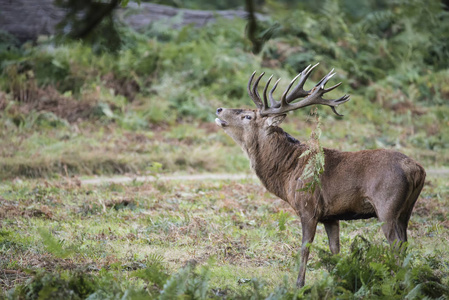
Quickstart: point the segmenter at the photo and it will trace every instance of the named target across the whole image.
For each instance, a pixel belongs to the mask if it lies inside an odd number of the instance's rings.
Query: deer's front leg
[[[316,219],[301,218],[302,228],[302,239],[301,258],[299,274],[297,280],[297,284],[296,282],[297,287],[303,287],[305,283],[305,278],[306,268],[310,250],[309,248],[311,243],[313,242],[316,231],[317,223]]]
[[[333,221],[323,222],[325,227],[326,232],[328,236],[329,242],[329,247],[332,254],[337,254],[340,252],[339,231],[339,222],[340,221],[337,220]]]

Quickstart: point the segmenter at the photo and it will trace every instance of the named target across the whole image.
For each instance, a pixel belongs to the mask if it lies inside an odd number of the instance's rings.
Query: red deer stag
[[[278,84],[279,79],[267,95],[267,90],[273,76],[268,79],[261,98],[258,91],[258,85],[264,72],[253,82],[255,71],[251,76],[248,83],[248,93],[257,107],[257,110],[217,108],[215,122],[248,154],[251,167],[267,190],[289,203],[300,217],[302,226],[302,242],[300,267],[297,283],[299,287],[304,286],[306,267],[309,254],[309,245],[313,242],[318,222],[323,223],[329,240],[330,251],[334,254],[340,252],[339,231],[339,220],[363,219],[376,217],[383,223],[382,230],[390,244],[407,241],[407,227],[412,210],[424,184],[426,174],[423,166],[401,153],[385,149],[344,152],[332,149],[323,148],[325,159],[324,171],[320,176],[321,185],[312,192],[303,191],[304,184],[301,177],[309,156],[300,156],[310,147],[295,139],[278,126],[284,120],[287,112],[315,104],[329,105],[335,114],[339,115],[335,109],[339,105],[349,100],[348,94],[336,100],[327,100],[322,98],[324,94],[338,87],[341,83],[325,89],[326,84],[335,73],[332,71],[323,78],[309,91],[304,90],[304,84],[315,66],[306,68],[292,80],[278,102],[272,96]],[[293,84],[299,78],[298,84],[289,92]],[[294,102],[297,98],[305,98],[300,101]]]

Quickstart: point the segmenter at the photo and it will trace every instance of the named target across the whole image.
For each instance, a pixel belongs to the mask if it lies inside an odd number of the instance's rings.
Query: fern
[[[360,236],[356,236],[352,242],[349,255],[330,255],[328,251],[319,248],[318,254],[320,261],[319,265],[326,267],[332,278],[332,282],[322,287],[322,283],[327,282],[326,278],[314,285],[319,293],[328,292],[338,294],[340,298],[361,298],[398,299],[433,298],[446,299],[449,294],[449,288],[442,283],[441,278],[435,275],[431,267],[425,262],[421,261],[411,253],[407,253],[405,243],[398,249],[388,246],[371,242]]]
[[[66,258],[70,256],[75,253],[75,250],[69,247],[68,248],[64,248],[63,246],[64,240],[59,241],[54,237],[52,235],[49,231],[43,228],[39,228],[38,231],[42,239],[42,241],[47,251],[60,258]]]
[[[209,288],[209,283],[211,276],[210,266],[214,262],[214,258],[210,258],[207,265],[201,267],[199,274],[194,277],[190,282],[189,286],[188,287],[188,294],[192,296],[193,296],[194,299],[206,299]]]
[[[208,299],[209,283],[211,276],[210,266],[214,263],[214,259],[210,258],[207,264],[201,267],[199,272],[195,272],[196,265],[196,261],[190,262],[167,280],[163,287],[163,290],[160,292],[159,299]]]
[[[308,158],[301,177],[301,181],[305,182],[304,187],[299,190],[314,193],[317,186],[321,187],[320,175],[324,172],[325,162],[325,158],[323,149],[320,143],[321,131],[321,123],[319,115],[317,114],[316,110],[312,113],[315,114],[316,120],[316,128],[312,132],[310,138],[308,142],[310,148],[301,154],[300,158]]]
[[[187,282],[189,278],[190,273],[194,270],[194,264],[188,264],[177,273],[171,276],[164,285],[159,297],[160,300],[166,300],[177,299],[181,297],[186,292],[187,286]]]
[[[150,282],[157,286],[159,289],[162,287],[169,277],[169,275],[163,262],[163,257],[159,255],[155,254],[150,254],[147,259],[147,267],[143,269],[136,270],[132,275],[137,277]]]
[[[282,209],[276,216],[278,224],[279,231],[284,231],[286,228],[286,224],[288,221],[290,216],[289,213],[285,212]]]

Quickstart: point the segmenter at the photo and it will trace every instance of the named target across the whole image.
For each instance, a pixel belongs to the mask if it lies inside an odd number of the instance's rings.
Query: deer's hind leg
[[[422,189],[424,180],[419,186],[399,189],[395,197],[389,198],[393,200],[385,202],[386,205],[377,211],[379,220],[384,222],[382,229],[389,243],[393,244],[396,242],[407,242],[407,228],[412,211]]]
[[[377,209],[378,218],[383,223],[382,230],[389,243],[392,245],[396,243],[401,243],[407,241],[407,230],[408,222],[411,212],[414,203],[410,204],[409,200],[410,194],[406,193],[401,193],[393,197],[389,199],[391,200],[386,201],[382,207]]]
[[[405,224],[396,219],[394,220],[390,220],[384,221],[380,219],[384,223],[382,226],[382,230],[390,245],[397,243],[407,242],[407,234],[406,230],[407,228],[407,224]]]
[[[332,254],[338,254],[340,251],[339,229],[339,221],[337,220],[333,220],[335,221],[331,221],[323,222],[329,241],[329,247]]]
[[[407,234],[406,230],[407,228],[407,224],[404,219],[400,217],[405,215],[404,207],[390,205],[392,206],[383,207],[383,208],[377,211],[378,219],[383,223],[382,230],[389,243],[393,245],[396,241],[399,242],[407,242]],[[394,200],[390,202],[395,202]]]

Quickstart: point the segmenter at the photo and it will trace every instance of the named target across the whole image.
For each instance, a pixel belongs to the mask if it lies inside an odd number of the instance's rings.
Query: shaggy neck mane
[[[287,192],[285,183],[289,181],[291,174],[302,174],[294,171],[303,168],[303,163],[299,161],[299,157],[308,147],[291,136],[279,127],[271,127],[269,131],[266,135],[257,137],[247,150],[248,156],[251,161],[251,166],[267,190],[279,197],[287,201]]]

